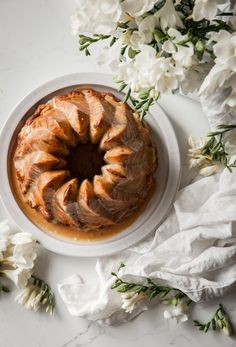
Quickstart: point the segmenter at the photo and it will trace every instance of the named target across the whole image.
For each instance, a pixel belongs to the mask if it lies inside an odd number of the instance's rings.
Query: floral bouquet
[[[114,74],[114,81],[119,84],[118,90],[126,93],[124,102],[130,100],[142,119],[151,105],[159,98],[162,93],[177,92],[194,97],[200,98],[203,109],[214,129],[223,124],[229,125],[235,117],[236,107],[236,0],[230,0],[102,0],[87,1],[78,0],[78,7],[72,18],[72,33],[79,36],[80,49],[87,55],[91,54],[93,45],[102,41],[105,43],[101,53],[96,56],[98,63],[109,65]],[[228,166],[227,152],[222,141],[217,141],[212,145],[207,138],[197,144],[197,158],[190,153],[190,159],[201,159],[196,161],[191,160],[191,165],[205,168],[204,163],[208,165],[213,163],[215,169],[200,171],[206,174],[215,172],[217,167]]]

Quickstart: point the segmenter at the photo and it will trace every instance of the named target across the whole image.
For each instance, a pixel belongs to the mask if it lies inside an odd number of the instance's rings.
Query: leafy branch
[[[87,56],[91,55],[89,49],[88,49],[92,44],[97,43],[97,42],[102,40],[106,40],[111,37],[110,35],[96,34],[95,33],[92,37],[81,34],[79,34],[79,49],[80,51],[84,51],[86,56]],[[110,43],[111,46],[115,43],[116,39],[115,37],[112,37],[112,39]]]
[[[214,331],[218,329],[218,330],[222,330],[225,334],[229,336],[232,331],[232,327],[227,314],[226,313],[222,305],[220,303],[218,308],[211,319],[206,323],[202,323],[197,320],[194,320],[194,325],[199,328],[199,330],[205,333],[207,333],[209,329],[213,329]]]
[[[159,296],[161,303],[168,305],[172,305],[180,307],[187,307],[191,304],[194,303],[185,293],[178,289],[167,286],[160,285],[156,283],[150,278],[146,278],[144,283],[129,282],[122,279],[118,275],[119,270],[125,266],[122,262],[121,262],[117,272],[112,272],[111,275],[116,279],[110,288],[115,290],[123,296],[125,292],[129,295],[124,300],[131,300],[130,304],[134,309],[135,302],[137,302],[141,299],[146,298],[150,300],[154,299],[155,297]],[[232,327],[228,316],[226,312],[220,303],[218,308],[211,319],[206,323],[202,323],[197,320],[193,320],[194,326],[198,327],[200,331],[207,333],[210,328],[214,330],[221,330],[225,334],[229,336],[232,331]],[[123,304],[122,308],[127,308],[129,306],[126,301],[125,307]],[[127,310],[125,312],[132,312]]]
[[[115,277],[115,281],[111,287],[111,289],[116,289],[116,291],[120,293],[124,293],[130,291],[138,294],[145,293],[146,297],[151,300],[158,296],[159,296],[163,304],[173,305],[177,305],[179,300],[185,299],[188,306],[192,303],[192,300],[184,293],[181,290],[167,286],[159,285],[155,283],[151,278],[147,278],[145,284],[139,283],[128,282],[123,280],[119,277],[117,273],[113,272],[110,274]],[[126,266],[121,263],[120,268]]]
[[[42,291],[42,295],[40,301],[41,304],[45,306],[45,311],[50,314],[52,314],[55,307],[55,300],[54,295],[50,287],[46,282],[39,278],[33,275],[32,275],[30,279],[30,283],[36,288],[39,288],[40,291]]]
[[[144,117],[148,111],[151,105],[153,105],[155,101],[159,98],[160,94],[160,93],[152,89],[143,90],[139,92],[135,98],[131,96],[131,90],[125,82],[121,80],[114,78],[115,83],[120,83],[120,87],[119,85],[118,90],[120,92],[124,92],[125,94],[123,101],[126,102],[130,100],[135,109],[139,114],[141,119],[142,121]]]
[[[231,169],[236,166],[236,159],[233,163],[229,163],[229,159],[227,150],[226,149],[225,144],[223,141],[224,135],[229,132],[235,129],[236,125],[225,125],[224,124],[217,126],[218,130],[213,132],[208,133],[207,137],[210,139],[208,141],[202,149],[202,154],[209,157],[211,161],[218,162],[225,167],[229,169],[229,171],[233,171]]]

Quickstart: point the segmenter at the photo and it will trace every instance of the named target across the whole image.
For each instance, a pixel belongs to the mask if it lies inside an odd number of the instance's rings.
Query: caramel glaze
[[[14,167],[14,163],[13,159],[16,145],[14,147],[9,155],[8,170],[10,183],[13,194],[19,206],[26,216],[37,226],[44,231],[57,237],[73,241],[83,241],[88,242],[97,241],[109,238],[124,230],[124,229],[128,227],[140,216],[147,206],[150,200],[154,194],[156,187],[152,187],[143,205],[138,208],[132,215],[123,222],[120,223],[113,226],[105,227],[101,229],[89,231],[84,231],[80,229],[74,228],[61,224],[55,224],[47,222],[38,211],[33,209],[25,202],[24,197],[20,189],[18,181],[16,176],[16,172]]]

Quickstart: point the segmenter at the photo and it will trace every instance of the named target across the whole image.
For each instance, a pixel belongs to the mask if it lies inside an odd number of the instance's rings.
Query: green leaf
[[[119,266],[118,267],[118,271],[117,269],[118,273],[120,269],[126,266],[125,265],[123,262],[120,262]]]
[[[117,281],[113,283],[111,287],[111,289],[114,289],[120,286],[122,282],[121,281]]]
[[[127,102],[129,99],[131,94],[131,90],[130,87],[124,99],[124,102]]]
[[[137,54],[138,52],[130,47],[129,46],[128,53],[129,58],[133,59]]]
[[[122,285],[118,287],[117,291],[121,293],[123,293],[129,291],[129,290],[134,288],[135,286],[136,285],[131,283],[129,284],[122,284]]]
[[[124,55],[126,50],[128,46],[126,45],[122,47],[121,50],[121,55]]]
[[[49,285],[43,280],[33,275],[32,275],[30,279],[30,281],[34,286],[39,288],[44,291],[44,292],[40,301],[42,305],[46,306],[45,307],[45,311],[50,314],[52,314],[55,307],[55,300],[54,295]]]
[[[110,47],[113,46],[117,39],[116,37],[112,37],[112,39],[109,45]]]
[[[147,99],[149,96],[149,90],[143,90],[138,94],[138,98],[142,100]]]
[[[118,89],[119,92],[121,92],[126,88],[127,84],[123,82],[122,82]]]
[[[154,38],[157,43],[163,43],[166,39],[166,34],[165,34],[159,29],[155,29],[154,32]]]

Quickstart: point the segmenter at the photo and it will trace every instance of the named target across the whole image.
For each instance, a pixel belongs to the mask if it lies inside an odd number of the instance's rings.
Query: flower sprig
[[[72,17],[72,31],[79,36],[80,51],[84,51],[86,55],[90,55],[89,46],[104,40],[109,42],[98,58],[99,64],[105,64],[112,67],[112,69],[121,81],[121,88],[126,91],[126,99],[131,99],[131,94],[137,111],[143,119],[152,103],[157,99],[157,94],[168,93],[180,91],[185,94],[195,93],[200,90],[202,83],[210,74],[211,66],[220,65],[224,62],[222,69],[225,71],[225,64],[227,60],[227,69],[231,77],[233,53],[235,49],[235,43],[234,39],[235,29],[233,24],[235,13],[233,6],[226,8],[218,1],[213,1],[210,8],[205,1],[187,0],[161,0],[157,2],[145,0],[141,2],[113,0],[112,4],[107,0],[102,0],[106,4],[101,8],[83,0],[79,0],[78,9]],[[144,99],[139,99],[138,94],[148,91],[155,94],[155,98],[151,95]],[[218,48],[224,46],[226,41],[233,48],[228,50]],[[228,34],[229,41],[223,38]],[[115,49],[111,47],[117,41]],[[86,14],[90,12],[91,20]],[[226,103],[232,107],[234,103]],[[230,82],[234,91],[234,85]]]
[[[158,296],[163,304],[172,305],[177,305],[178,301],[184,299],[187,305],[191,305],[192,301],[188,296],[179,289],[157,284],[150,278],[145,279],[146,283],[145,284],[141,283],[128,282],[123,280],[119,277],[117,273],[113,272],[110,274],[115,277],[115,281],[111,287],[111,289],[116,289],[117,292],[121,293],[125,293],[131,291],[136,294],[140,294],[145,293],[146,298],[151,300]],[[118,272],[120,268],[125,266],[122,262],[118,270]]]
[[[130,100],[135,109],[138,113],[142,121],[144,117],[148,111],[151,105],[153,105],[155,101],[159,98],[160,95],[161,94],[153,89],[145,89],[137,93],[135,97],[132,96],[131,91],[131,90],[125,82],[115,77],[113,81],[120,84],[118,88],[119,93],[120,92],[124,92],[125,94],[123,101],[126,102]]]
[[[44,281],[33,275],[34,267],[37,256],[37,242],[30,233],[23,232],[13,233],[10,229],[7,220],[0,223],[0,277],[14,283],[16,287],[22,289],[15,299],[18,303],[23,305],[25,308],[37,311],[40,307],[44,306],[46,312],[52,314],[55,304],[54,295],[49,285]],[[0,282],[0,292],[9,293],[9,288]]]
[[[211,319],[206,323],[202,323],[197,320],[194,320],[194,325],[199,328],[199,330],[205,333],[207,333],[209,329],[218,330],[222,331],[225,335],[229,336],[232,332],[232,327],[228,316],[226,312],[221,304],[220,303],[218,308]]]
[[[172,309],[164,311],[164,319],[176,318],[177,323],[188,321],[189,311],[190,304],[195,304],[187,295],[179,289],[157,284],[151,278],[145,278],[144,283],[124,281],[121,277],[118,276],[118,271],[126,265],[120,262],[117,273],[112,271],[111,275],[116,279],[110,288],[117,291],[121,296],[122,305],[121,306],[127,313],[131,313],[137,306],[139,302],[146,299],[151,300],[159,296],[160,302],[166,305],[170,305]],[[222,305],[220,304],[210,321],[206,323],[202,323],[197,320],[193,320],[194,326],[198,327],[201,331],[207,333],[210,328],[221,331],[228,336],[232,333],[232,327],[228,316]]]
[[[231,172],[232,168],[236,168],[236,160],[230,163],[230,157],[227,148],[227,143],[224,139],[225,134],[236,129],[236,125],[225,125],[223,124],[218,126],[216,131],[208,133],[206,138],[193,139],[191,136],[189,140],[190,148],[188,152],[189,162],[190,167],[196,167],[200,168],[199,173],[202,175],[207,176],[217,172],[220,168],[225,167]]]
[[[106,40],[111,37],[110,36],[110,35],[95,34],[92,36],[93,37],[81,34],[79,36],[79,49],[80,51],[84,51],[86,56],[92,55],[91,54],[88,48],[93,44],[98,42],[102,40]],[[111,46],[115,42],[116,38],[112,38],[112,40],[110,44]]]
[[[38,311],[40,307],[45,307],[45,311],[51,315],[53,314],[53,312],[55,305],[55,300],[54,295],[49,285],[43,280],[33,275],[32,275],[29,281],[27,286],[24,289],[15,299],[15,301],[22,305],[27,309],[31,309],[35,311]]]
[[[218,126],[219,130],[212,132],[208,133],[207,138],[208,136],[209,140],[203,148],[202,150],[202,154],[204,155],[208,155],[209,156],[211,161],[215,162],[219,162],[222,166],[228,168],[230,172],[232,168],[236,167],[236,160],[232,163],[229,162],[228,152],[227,151],[225,143],[223,142],[223,138],[224,134],[228,133],[236,128],[236,125],[225,125],[223,124]]]

